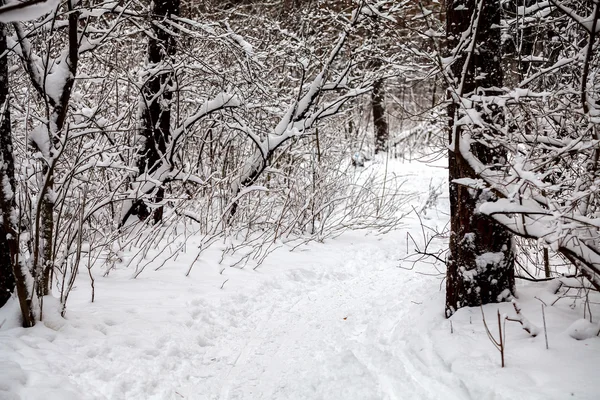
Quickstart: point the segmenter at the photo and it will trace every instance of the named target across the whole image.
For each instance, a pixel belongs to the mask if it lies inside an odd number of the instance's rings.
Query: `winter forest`
[[[512,399],[599,399],[600,344],[600,0],[0,0],[0,400],[131,399]]]

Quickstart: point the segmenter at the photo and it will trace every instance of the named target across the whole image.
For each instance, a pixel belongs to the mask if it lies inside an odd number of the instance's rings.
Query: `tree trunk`
[[[6,28],[5,24],[0,24],[0,75],[0,219],[0,308],[4,305],[11,295],[16,286],[18,297],[22,312],[23,326],[28,327],[33,326],[35,322],[28,291],[25,274],[26,268],[23,264],[23,260],[19,258],[19,244],[16,199],[16,185],[14,172],[15,168],[14,164],[10,113],[9,98],[8,63],[6,33]]]
[[[173,74],[171,68],[156,68],[162,64],[166,64],[170,58],[176,54],[176,38],[156,24],[162,25],[166,19],[173,15],[179,15],[180,7],[180,0],[154,0],[152,10],[153,36],[149,38],[148,49],[148,67],[158,69],[158,72],[152,73],[142,90],[143,102],[142,120],[140,135],[142,139],[141,150],[138,156],[137,165],[140,174],[156,172],[162,164],[166,162],[166,150],[170,135],[172,91],[168,88],[173,84]],[[152,215],[154,222],[158,223],[162,220],[163,208],[159,207],[152,212],[144,200],[139,199],[125,216],[123,222],[131,215],[137,215],[141,220],[145,220]],[[163,187],[157,189],[153,201],[162,202],[165,192]]]
[[[374,82],[371,96],[373,115],[373,120],[375,135],[375,154],[387,151],[389,135],[388,122],[387,124],[385,105],[385,94],[384,79],[378,79]]]
[[[42,240],[42,255],[41,259],[42,267],[42,275],[39,288],[40,290],[39,296],[49,295],[52,284],[51,277],[53,269],[54,259],[53,251],[54,249],[54,211],[55,203],[53,197],[54,179],[52,171],[48,177],[48,193],[45,194],[42,200],[41,211],[41,221],[40,232]]]
[[[449,151],[449,164],[451,227],[446,286],[446,316],[450,317],[458,308],[497,302],[510,298],[514,290],[514,259],[511,234],[490,218],[477,212],[477,206],[483,202],[496,200],[490,191],[470,189],[452,182],[456,179],[465,178],[477,179],[477,175],[458,151],[458,142],[462,132],[462,126],[454,126],[454,122],[459,118],[459,97],[465,98],[477,90],[489,95],[494,95],[493,87],[502,87],[502,74],[500,60],[500,0],[448,0],[447,5],[447,42],[449,53],[456,47],[464,32],[470,29],[472,17],[475,13],[475,26],[471,37],[475,42],[472,54],[468,57],[467,50],[457,56],[452,68],[457,88],[449,109],[450,144],[455,147]],[[487,166],[491,164],[504,154],[501,150],[491,148],[479,143],[471,144],[471,153]],[[502,123],[502,117],[498,110],[483,116],[490,122]],[[487,136],[494,133],[487,130]],[[469,132],[476,138],[476,132]],[[463,68],[468,61],[467,70]]]
[[[55,225],[54,213],[55,205],[55,197],[54,186],[55,182],[54,171],[56,164],[57,149],[63,129],[66,123],[71,96],[75,81],[79,59],[79,38],[78,34],[79,12],[74,10],[74,2],[67,2],[67,8],[69,12],[68,23],[68,46],[69,50],[67,60],[69,73],[62,88],[59,100],[53,107],[48,127],[50,147],[48,158],[48,163],[43,166],[42,170],[46,177],[45,185],[40,192],[40,221],[35,228],[37,229],[36,235],[41,239],[41,255],[33,256],[37,263],[34,267],[34,276],[37,281],[38,297],[45,296],[51,293],[52,282],[51,280],[54,269],[55,251],[54,235]],[[42,318],[42,310],[40,310],[40,321]],[[40,251],[39,246],[36,252]]]
[[[6,303],[14,290],[15,284],[15,279],[13,271],[12,257],[9,243],[12,239],[13,229],[11,218],[13,212],[15,183],[14,174],[14,162],[12,154],[12,138],[8,100],[7,56],[5,52],[7,47],[4,24],[0,24],[0,51],[3,55],[0,59],[0,173],[0,220],[2,229],[0,233],[0,308]]]

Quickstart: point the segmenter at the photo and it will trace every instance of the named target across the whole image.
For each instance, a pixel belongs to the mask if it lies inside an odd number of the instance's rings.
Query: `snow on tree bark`
[[[30,283],[23,283],[27,288],[27,301],[30,307],[35,294],[40,298],[50,293],[52,276],[55,259],[55,204],[56,200],[55,185],[55,170],[68,138],[68,131],[65,127],[75,80],[80,51],[79,20],[80,14],[72,2],[65,2],[68,12],[66,28],[67,36],[67,47],[55,58],[48,53],[41,57],[37,55],[22,24],[15,22],[14,27],[17,40],[13,49],[21,58],[32,85],[38,93],[45,105],[45,117],[33,130],[28,142],[31,147],[43,155],[34,203],[31,248],[31,256],[28,260],[27,268],[22,265],[18,268],[25,279],[29,273],[32,279]],[[45,56],[48,68],[43,68],[40,62]],[[24,316],[27,311],[23,307],[23,302],[21,306]],[[40,309],[40,320],[44,317]],[[17,276],[17,289],[19,284]]]
[[[9,98],[8,61],[7,52],[6,29],[5,24],[0,24],[0,54],[4,55],[0,59],[0,308],[5,304],[16,287],[22,313],[23,325],[28,328],[35,323],[27,286],[27,280],[25,275],[27,271],[23,264],[23,259],[19,257],[19,240],[17,226],[17,217],[15,171],[12,137]]]
[[[13,212],[15,183],[14,176],[14,161],[12,157],[12,142],[10,120],[10,113],[8,105],[8,87],[7,64],[7,57],[5,54],[0,60],[0,102],[1,108],[0,119],[0,201],[0,221],[2,228],[0,235],[0,308],[6,303],[14,290],[15,282],[9,241],[12,240],[13,228],[10,217]],[[6,50],[6,38],[4,33],[5,29],[3,23],[0,27],[0,52],[4,53]]]
[[[473,109],[467,97],[476,92],[494,95],[494,88],[502,87],[502,73],[500,63],[500,8],[499,0],[452,0],[447,2],[447,46],[453,57],[451,69],[455,87],[451,94],[453,100],[448,109],[450,138],[449,165],[451,220],[450,248],[447,265],[446,297],[446,317],[451,316],[458,308],[502,301],[509,298],[514,289],[514,259],[511,234],[488,216],[477,212],[479,204],[495,200],[495,195],[487,189],[473,189],[457,184],[454,180],[468,178],[477,179],[477,174],[461,154],[459,146],[467,144],[474,156],[487,165],[492,164],[503,156],[502,151],[477,142],[472,143],[463,137],[467,133],[460,120],[468,119],[476,125],[486,126],[488,122],[501,123],[503,115],[496,110]],[[481,112],[485,114],[477,121]],[[494,135],[489,130],[486,135]]]
[[[371,98],[375,136],[375,154],[387,151],[389,132],[386,116],[385,103],[385,88],[383,79],[377,79],[374,83]]]
[[[140,139],[142,148],[137,160],[137,166],[140,174],[146,173],[151,174],[157,171],[165,160],[170,133],[171,115],[171,105],[173,94],[171,87],[173,83],[173,71],[167,64],[169,58],[176,54],[176,38],[161,26],[165,19],[173,15],[179,15],[180,7],[180,0],[154,0],[152,12],[153,24],[152,28],[153,34],[149,37],[148,48],[148,67],[152,70],[149,77],[142,90],[141,118]],[[154,222],[158,223],[162,220],[163,208],[160,207],[151,212],[148,206],[143,199],[137,199],[125,215],[123,224],[130,215],[136,215],[142,220],[146,220],[152,213]],[[158,203],[164,199],[165,191],[164,187],[158,187],[155,192],[153,200]]]

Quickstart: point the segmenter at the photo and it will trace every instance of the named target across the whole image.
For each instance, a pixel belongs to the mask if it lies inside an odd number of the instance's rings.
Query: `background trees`
[[[386,151],[404,156],[407,149],[441,144],[442,109],[450,111],[450,166],[452,217],[447,285],[447,315],[462,306],[502,300],[514,293],[513,260],[520,262],[534,239],[550,259],[560,253],[597,286],[599,266],[597,209],[598,119],[598,5],[587,2],[508,2],[457,0],[446,3],[446,16],[436,2],[353,1],[195,2],[108,3],[63,1],[38,20],[6,24],[5,75],[0,92],[2,107],[2,206],[3,214],[0,247],[0,297],[6,298],[16,276],[26,326],[42,316],[44,295],[60,292],[63,311],[84,257],[90,265],[103,258],[116,263],[123,248],[135,249],[132,263],[142,272],[148,258],[183,248],[190,234],[203,237],[196,259],[218,238],[227,243],[222,253],[234,263],[258,265],[280,241],[322,240],[352,226],[390,229],[400,220],[400,177],[362,177],[352,171],[350,154]],[[515,248],[511,234],[529,239]],[[448,17],[445,43],[441,23]],[[509,62],[500,62],[502,50],[509,55]]]
[[[39,20],[12,23],[7,31],[8,52],[2,57],[7,66],[10,107],[4,107],[3,157],[14,161],[14,181],[10,162],[3,163],[3,175],[11,190],[2,199],[3,214],[17,217],[3,220],[3,229],[15,243],[2,243],[3,269],[16,272],[26,327],[43,318],[43,299],[52,292],[60,297],[63,312],[84,259],[90,269],[97,260],[113,260],[103,264],[107,274],[123,248],[135,249],[131,263],[140,262],[136,274],[142,273],[148,257],[182,248],[190,234],[204,237],[196,259],[219,237],[232,244],[222,251],[240,263],[259,263],[280,240],[321,240],[351,226],[392,227],[400,217],[397,203],[387,201],[397,195],[401,182],[397,177],[369,178],[355,186],[349,157],[366,135],[358,109],[360,96],[368,95],[377,79],[383,77],[383,64],[373,65],[367,55],[385,44],[363,41],[375,24],[383,28],[394,21],[392,6],[371,2],[299,2],[282,14],[282,4],[235,2],[215,5],[193,2],[107,3],[65,1]],[[6,273],[6,288],[14,286]],[[8,123],[8,111],[12,111],[12,128]]]

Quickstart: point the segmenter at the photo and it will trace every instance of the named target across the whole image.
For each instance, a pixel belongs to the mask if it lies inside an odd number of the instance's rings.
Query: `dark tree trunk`
[[[42,296],[49,295],[52,284],[51,277],[53,269],[54,226],[54,210],[55,204],[53,196],[46,194],[41,201],[41,220],[40,233],[42,241],[42,248],[41,261],[42,267],[40,283],[38,287],[39,292],[37,296]],[[48,177],[48,190],[51,190],[54,186],[54,179],[52,171]],[[47,171],[47,167],[43,170]]]
[[[0,73],[0,307],[4,305],[16,287],[23,318],[23,326],[28,327],[33,326],[35,322],[25,277],[24,272],[26,268],[19,257],[19,240],[17,226],[18,211],[16,205],[16,189],[11,126],[9,99],[8,65],[6,31],[5,24],[0,24]]]
[[[14,204],[15,181],[14,176],[14,162],[12,152],[12,138],[8,100],[7,56],[5,52],[7,47],[4,24],[0,24],[0,53],[4,54],[0,59],[0,174],[0,220],[2,229],[0,233],[0,308],[7,302],[15,288],[15,279],[13,271],[13,258],[10,249],[10,242],[14,233],[14,226],[11,220]]]
[[[375,154],[387,151],[389,135],[388,123],[387,122],[385,104],[385,94],[384,79],[378,79],[374,82],[371,97],[373,116],[373,120],[375,135]]]
[[[452,183],[457,178],[477,178],[475,173],[459,152],[450,150],[449,155],[450,201],[451,209],[451,230],[446,283],[446,317],[451,316],[458,308],[502,301],[510,297],[514,291],[514,259],[511,234],[487,216],[477,213],[477,206],[483,202],[494,200],[494,195],[489,191],[472,189]],[[457,60],[452,66],[452,72],[456,80],[455,85],[463,98],[478,89],[489,95],[494,95],[493,87],[502,87],[502,78],[500,46],[500,15],[500,0],[448,0],[447,5],[447,43],[449,51],[455,48],[464,32],[469,29],[472,15],[478,12],[481,1],[485,1],[480,14],[474,19],[479,25],[474,29],[475,45],[466,70],[466,76],[461,76],[468,57],[466,52],[457,55]],[[473,155],[488,166],[504,154],[501,150],[491,148],[476,142],[470,147]],[[458,116],[459,108],[454,95],[454,101],[449,107],[450,143],[456,147],[463,127],[454,127],[454,122]],[[496,110],[483,117],[500,124],[503,116]],[[472,132],[474,139],[478,134]]]
[[[168,68],[159,68],[159,71],[150,76],[143,89],[144,110],[142,116],[142,123],[140,135],[143,139],[142,148],[138,157],[137,166],[141,174],[146,173],[153,174],[165,161],[167,145],[170,134],[172,91],[167,87],[173,84],[173,72]],[[166,63],[170,58],[176,54],[176,38],[156,24],[162,25],[166,19],[173,15],[179,15],[180,9],[180,0],[154,0],[152,9],[153,31],[153,37],[149,37],[148,50],[148,66],[152,68]],[[152,212],[146,203],[142,200],[137,200],[123,222],[131,215],[137,215],[142,221],[151,216],[156,224],[162,220],[163,208],[159,207]],[[165,192],[161,186],[156,192],[154,202],[163,201]]]

